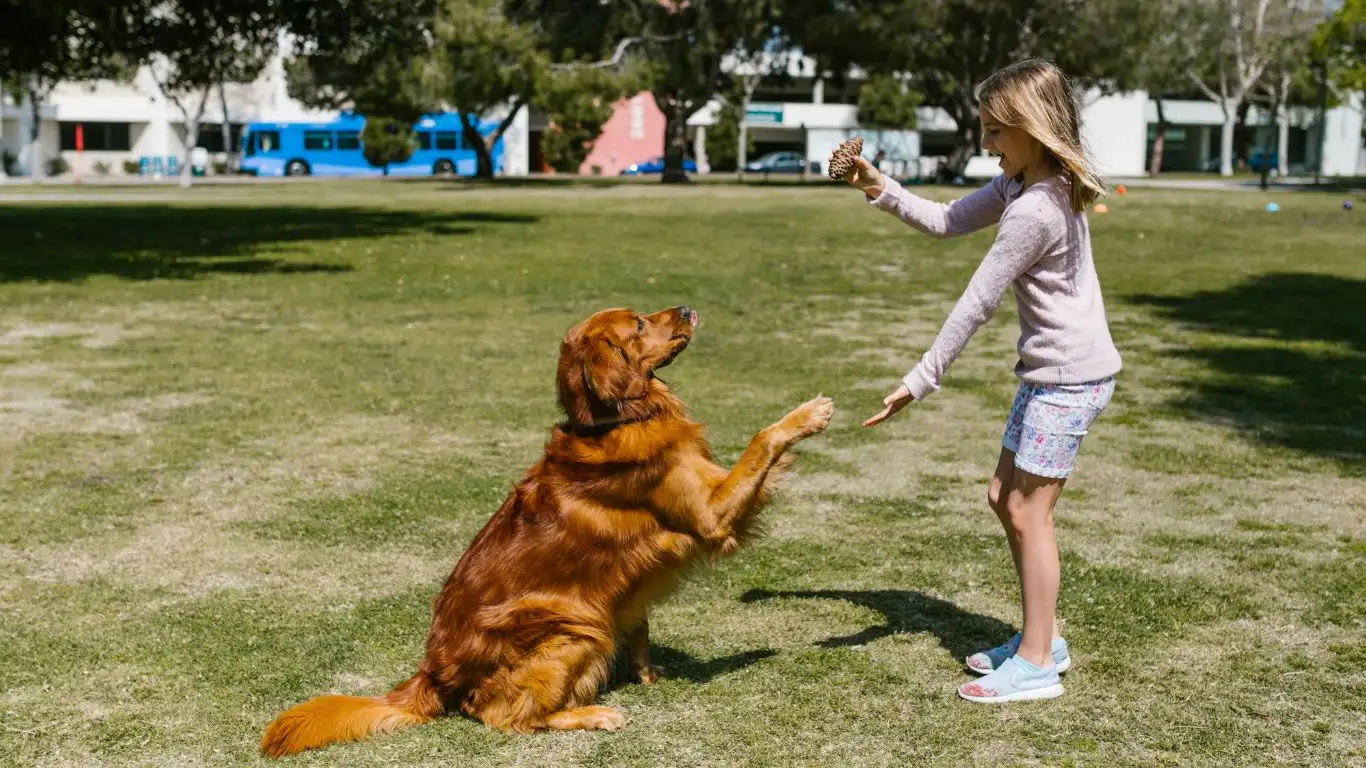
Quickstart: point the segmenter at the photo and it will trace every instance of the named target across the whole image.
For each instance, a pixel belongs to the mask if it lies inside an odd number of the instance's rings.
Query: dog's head
[[[646,418],[674,402],[667,386],[655,378],[654,372],[668,365],[688,346],[698,319],[697,313],[685,305],[645,315],[623,308],[601,310],[570,329],[562,341],[557,376],[559,403],[574,425],[587,426]]]

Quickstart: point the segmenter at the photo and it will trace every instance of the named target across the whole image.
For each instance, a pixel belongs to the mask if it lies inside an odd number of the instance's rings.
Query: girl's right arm
[[[981,229],[999,221],[1006,205],[1003,185],[1007,178],[999,175],[984,187],[965,197],[946,204],[928,200],[909,192],[893,179],[879,172],[862,158],[857,158],[849,175],[851,185],[863,190],[872,205],[895,215],[906,224],[926,234],[940,238],[964,235]]]

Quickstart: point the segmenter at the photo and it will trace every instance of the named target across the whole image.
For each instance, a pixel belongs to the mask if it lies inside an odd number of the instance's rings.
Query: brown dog
[[[817,396],[755,435],[732,471],[714,464],[701,425],[687,418],[682,403],[653,372],[669,364],[689,344],[698,316],[685,306],[643,316],[627,309],[601,310],[570,330],[562,342],[557,376],[558,398],[568,419],[553,429],[544,453],[471,543],[437,596],[426,652],[413,677],[379,697],[320,696],[284,712],[266,728],[261,751],[274,758],[429,720],[445,712],[459,712],[510,733],[544,729],[620,729],[626,722],[621,712],[593,704],[620,642],[624,642],[632,670],[641,683],[652,683],[660,672],[648,662],[647,607],[670,591],[692,563],[732,552],[744,541],[757,511],[767,503],[774,480],[794,457],[784,452],[800,440],[825,430],[834,410],[830,399]]]

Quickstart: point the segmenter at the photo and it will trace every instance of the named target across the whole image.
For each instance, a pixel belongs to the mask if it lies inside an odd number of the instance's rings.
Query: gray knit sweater
[[[1000,174],[981,190],[943,205],[914,195],[885,175],[883,192],[868,203],[897,216],[911,227],[936,237],[960,236],[999,222],[995,240],[928,351],[903,380],[918,401],[940,388],[945,373],[979,327],[993,316],[1007,287],[1014,288],[1021,332],[1015,373],[1024,382],[1047,384],[1080,384],[1117,374],[1122,360],[1111,338],[1090,245],[1086,214],[1072,211],[1069,202],[1069,181],[1059,174],[1022,189],[1021,183]]]

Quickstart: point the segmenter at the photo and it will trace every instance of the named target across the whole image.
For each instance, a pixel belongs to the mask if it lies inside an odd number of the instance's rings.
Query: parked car
[[[747,172],[762,173],[801,173],[806,165],[806,161],[801,152],[791,151],[778,151],[766,154],[754,161],[746,164],[745,168]],[[814,175],[819,172],[818,164],[812,162],[811,171]]]
[[[657,174],[662,173],[664,169],[664,156],[657,156],[639,163],[634,163],[621,171],[619,175],[634,175]],[[697,166],[695,161],[685,157],[683,165],[685,173],[697,173]]]

